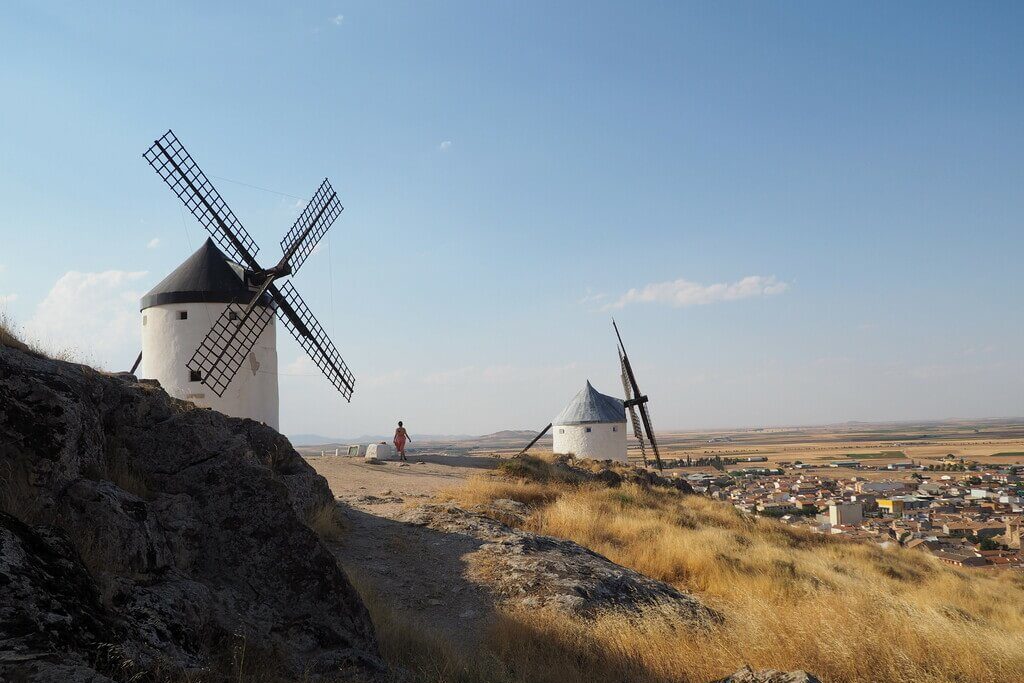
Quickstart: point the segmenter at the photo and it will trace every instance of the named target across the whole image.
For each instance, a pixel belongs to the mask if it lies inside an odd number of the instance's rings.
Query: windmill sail
[[[630,409],[635,435],[637,431],[636,416],[633,408],[639,407],[640,419],[643,429],[651,446],[657,466],[660,472],[663,467],[647,407],[648,397],[640,392],[636,378],[634,374],[620,334],[617,325],[613,319],[613,324],[619,344],[618,350],[623,372],[624,385],[628,385],[625,406]]]
[[[258,247],[198,165],[170,129],[162,137],[156,140],[143,156],[210,234],[220,247],[236,261],[254,269],[259,269],[254,257],[259,251]]]
[[[297,272],[306,259],[344,209],[328,179],[325,179],[292,227],[282,240],[281,245],[285,260],[289,263],[293,274]]]
[[[640,421],[634,405],[630,404],[627,409],[629,413],[634,436],[638,441],[644,466],[648,465],[645,444]],[[624,357],[620,350],[619,355],[621,370],[621,374],[626,402],[629,403],[633,398],[632,388],[629,381]]]
[[[255,300],[247,307],[237,304],[229,304],[220,315],[187,364],[189,371],[199,373],[199,379],[217,395],[222,396],[265,328],[273,318],[274,313],[271,307],[257,304]]]
[[[646,433],[647,433],[659,470],[663,470],[658,447],[649,411],[646,403],[639,405],[640,413],[640,417]]]
[[[532,446],[536,444],[552,427],[552,423],[550,423],[542,430],[520,451],[513,457],[520,457],[527,453]]]
[[[279,302],[278,315],[294,337],[321,371],[342,395],[350,402],[354,388],[354,377],[350,371],[329,337],[290,282],[284,282],[275,298]],[[271,287],[272,293],[276,289]]]

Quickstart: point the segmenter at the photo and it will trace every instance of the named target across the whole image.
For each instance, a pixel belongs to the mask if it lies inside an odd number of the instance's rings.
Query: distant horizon
[[[1017,422],[1024,423],[1024,416],[1018,417],[965,417],[931,418],[900,420],[853,420],[816,424],[760,425],[721,427],[703,427],[679,429],[656,429],[654,434],[680,434],[746,431],[764,429],[817,429],[850,425],[864,425],[868,426],[945,424],[961,422]],[[463,440],[482,438],[506,432],[514,433],[537,434],[541,429],[521,429],[507,428],[479,434],[447,434],[426,432],[418,436],[423,439],[442,439]],[[305,445],[317,445],[333,443],[357,442],[368,437],[389,437],[383,433],[376,434],[363,434],[356,436],[329,437],[325,435],[312,433],[285,433],[286,438],[315,437],[329,439],[322,442],[310,442]],[[631,429],[628,438],[633,438]]]

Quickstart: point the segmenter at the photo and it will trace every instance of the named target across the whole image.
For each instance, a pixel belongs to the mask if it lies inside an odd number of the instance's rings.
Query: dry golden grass
[[[699,632],[656,619],[629,620],[610,615],[587,621],[541,612],[502,614],[486,642],[484,661],[501,662],[494,674],[526,681],[707,681],[726,675],[748,662],[756,668],[805,669],[830,682],[963,681],[1019,682],[1024,676],[1024,579],[1017,573],[967,573],[949,568],[922,553],[874,546],[795,530],[773,521],[748,517],[724,503],[662,489],[646,489],[631,485],[615,488],[481,476],[443,494],[445,498],[467,506],[509,497],[531,505],[534,511],[525,524],[529,530],[573,540],[622,564],[691,592],[724,615],[724,623]]]
[[[456,502],[463,506],[470,506],[484,504],[497,499],[509,499],[533,506],[554,502],[560,494],[556,487],[523,480],[508,480],[490,477],[479,477],[467,481],[465,485],[440,491],[437,496],[439,500]]]
[[[23,351],[31,352],[31,348],[20,339],[20,335],[15,332],[15,325],[12,319],[4,312],[0,312],[0,346],[6,346]]]
[[[305,523],[323,540],[331,543],[340,541],[343,537],[346,530],[344,522],[336,505],[330,504],[313,511]]]
[[[452,642],[439,634],[429,622],[412,620],[405,614],[398,614],[385,596],[377,592],[369,578],[357,570],[348,567],[346,574],[370,612],[382,656],[393,667],[389,680],[399,683],[407,683],[411,680],[423,683],[468,683],[476,681],[501,682],[515,680],[505,672],[505,667],[493,651],[478,652],[467,649],[464,644]]]

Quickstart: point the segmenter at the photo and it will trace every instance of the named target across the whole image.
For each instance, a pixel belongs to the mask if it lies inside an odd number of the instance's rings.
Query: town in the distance
[[[1009,569],[1024,570],[1020,535],[1024,521],[1024,421],[986,420],[873,425],[858,424],[804,429],[749,430],[709,435],[700,443],[700,435],[676,435],[667,442],[673,450],[665,464],[674,476],[685,477],[696,491],[730,503],[739,509],[825,534],[836,534],[885,546],[900,545],[931,554],[950,565],[988,570]]]

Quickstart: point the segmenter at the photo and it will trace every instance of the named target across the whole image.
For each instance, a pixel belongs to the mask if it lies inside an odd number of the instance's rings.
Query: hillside
[[[362,601],[314,529],[332,530],[335,504],[330,489],[277,432],[251,421],[235,419],[170,398],[159,387],[0,345],[0,625],[0,680],[41,681],[220,680],[224,678],[274,680],[327,676],[355,680],[377,679],[383,670],[371,621]]]
[[[368,603],[386,659],[412,670],[421,681],[639,681],[651,683],[701,683],[720,679],[747,664],[759,669],[811,671],[826,683],[1018,681],[1024,662],[1024,578],[1019,573],[953,569],[922,552],[817,534],[743,513],[727,503],[685,493],[650,475],[630,468],[545,456],[503,460],[481,455],[426,455],[423,462],[366,464],[357,458],[311,458],[342,501],[347,530],[339,539],[339,558]],[[718,615],[702,622],[669,615],[653,600],[638,609],[619,609],[612,601],[587,611],[588,598],[602,591],[583,582],[589,570],[565,572],[575,555],[548,557],[539,548],[559,549],[563,540],[669,587]],[[535,540],[524,546],[521,534],[532,534]]]
[[[899,548],[892,549],[799,531],[774,521],[746,516],[727,504],[640,482],[580,476],[586,465],[532,458],[507,462],[496,473],[477,476],[444,492],[440,498],[463,508],[486,507],[505,500],[524,505],[519,516],[498,515],[518,529],[571,540],[614,561],[693,596],[722,616],[721,622],[691,626],[652,611],[640,618],[606,613],[591,619],[514,608],[506,609],[478,652],[462,653],[458,665],[473,669],[489,661],[513,680],[546,681],[622,680],[664,683],[713,680],[747,663],[762,668],[811,670],[824,681],[869,683],[982,681],[1017,682],[1024,667],[1024,579],[1019,573],[973,574],[950,568],[923,554]]]

